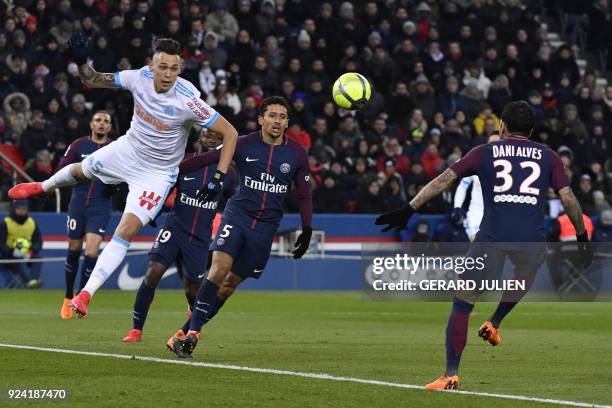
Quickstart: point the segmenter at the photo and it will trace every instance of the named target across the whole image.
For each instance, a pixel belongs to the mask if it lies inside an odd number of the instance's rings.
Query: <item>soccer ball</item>
[[[28,240],[24,238],[19,238],[15,241],[14,248],[24,253],[29,251],[27,250],[29,250],[31,246],[31,242]]]
[[[335,103],[342,108],[349,110],[354,110],[362,108],[369,100],[371,96],[371,86],[364,76],[358,73],[350,72],[342,75],[336,80],[333,86],[332,92]]]

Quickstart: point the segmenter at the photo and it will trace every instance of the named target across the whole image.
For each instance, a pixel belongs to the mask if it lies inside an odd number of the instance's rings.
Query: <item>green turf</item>
[[[195,353],[195,361],[328,374],[411,384],[425,384],[442,373],[444,358],[444,331],[449,309],[446,303],[372,302],[358,293],[242,292],[235,295],[205,331],[202,341]],[[273,407],[342,406],[393,407],[402,406],[471,407],[483,404],[498,406],[542,406],[540,404],[372,385],[139,361],[0,348],[0,389],[16,387],[68,388],[71,406],[119,406],[125,403],[135,406],[176,406],[192,399],[203,406],[268,406]],[[474,333],[491,312],[494,304],[479,304],[471,318],[468,344],[462,360],[461,380],[463,390],[612,404],[612,348],[611,303],[532,303],[519,305],[503,324],[503,344],[495,348],[481,342]],[[158,291],[145,330],[144,342],[124,345],[119,341],[131,326],[131,308],[135,293],[103,290],[94,299],[88,319],[59,320],[62,295],[59,291],[0,291],[0,342],[5,343],[167,358],[174,357],[164,349],[165,340],[184,322],[185,300],[177,291]]]

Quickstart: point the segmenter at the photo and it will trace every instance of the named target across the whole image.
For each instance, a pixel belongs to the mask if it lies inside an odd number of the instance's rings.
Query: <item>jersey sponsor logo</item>
[[[282,163],[280,167],[280,171],[285,174],[289,173],[291,169],[291,168],[290,164],[286,163]]]
[[[499,202],[503,202],[521,204],[526,204],[537,205],[538,201],[536,197],[520,195],[510,194],[503,194],[501,195],[494,195],[493,201],[497,203]]]
[[[183,204],[195,207],[200,207],[200,208],[213,210],[217,209],[218,204],[217,201],[209,201],[203,202],[193,197],[191,197],[184,193],[181,193],[180,202]],[[196,195],[200,192],[197,190]]]
[[[205,121],[211,118],[211,114],[210,110],[201,103],[197,98],[194,98],[186,103],[188,107],[196,116],[200,121]]]
[[[183,179],[184,181],[188,181],[193,180],[196,178],[194,177],[186,177],[186,175]]]
[[[288,189],[288,185],[281,184],[275,183],[275,177],[268,173],[262,172],[260,175],[260,181],[247,176],[244,177],[244,183],[246,187],[256,190],[273,193],[287,193]]]
[[[144,121],[155,127],[156,130],[161,131],[168,131],[170,128],[170,126],[162,122],[153,116],[148,113],[136,102],[134,105],[134,111],[138,117],[139,117]]]
[[[175,110],[173,106],[165,106],[164,109],[164,113],[169,116],[174,116],[175,114]]]
[[[259,158],[254,158],[246,157],[246,162],[254,162],[259,160]]]
[[[147,206],[147,210],[151,210],[154,207],[158,205],[161,199],[161,196],[159,195],[156,196],[154,191],[147,194],[147,192],[143,190],[142,196],[139,198],[141,207]]]

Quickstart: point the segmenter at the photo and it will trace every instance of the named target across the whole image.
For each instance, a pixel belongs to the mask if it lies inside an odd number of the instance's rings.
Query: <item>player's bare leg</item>
[[[56,188],[71,186],[81,182],[89,180],[84,174],[80,163],[73,163],[61,169],[48,179],[42,182],[34,182],[20,183],[11,188],[8,193],[9,198],[16,200],[17,199],[25,199],[38,196],[51,191]]]
[[[459,390],[459,385],[458,368],[462,352],[467,342],[467,335],[469,316],[473,308],[476,301],[482,292],[474,290],[475,291],[456,291],[446,330],[446,369],[445,374],[434,381],[426,385],[426,389],[431,390],[445,389],[448,390]]]
[[[133,239],[142,228],[143,224],[136,215],[129,213],[124,213],[116,229],[112,239],[99,256],[98,260],[87,283],[83,289],[71,302],[71,306],[77,313],[80,317],[84,317],[88,314],[87,307],[91,298],[117,268],[124,259],[130,244]]]
[[[122,340],[122,342],[127,343],[138,342],[142,341],[142,335],[144,326],[148,313],[151,304],[154,299],[155,291],[163,275],[168,268],[164,265],[155,261],[149,261],[145,276],[137,292],[133,308],[133,326]]]

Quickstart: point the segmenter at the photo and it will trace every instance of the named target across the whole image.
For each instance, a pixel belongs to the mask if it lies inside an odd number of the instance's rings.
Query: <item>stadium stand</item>
[[[91,111],[104,108],[112,113],[115,137],[124,133],[129,126],[132,102],[130,92],[88,89],[79,82],[76,65],[66,57],[66,42],[72,32],[83,31],[93,44],[92,63],[98,71],[110,72],[139,67],[148,62],[150,46],[154,37],[165,36],[177,39],[183,44],[184,71],[182,76],[194,83],[209,102],[244,134],[256,128],[256,109],[266,95],[281,94],[290,100],[294,111],[288,136],[308,147],[316,211],[376,213],[399,207],[431,179],[498,128],[501,107],[510,100],[525,99],[531,103],[539,119],[533,137],[558,151],[570,170],[575,190],[588,216],[597,217],[608,208],[612,198],[612,160],[610,156],[612,109],[612,84],[608,84],[612,39],[611,8],[607,0],[587,2],[542,0],[372,1],[237,0],[216,1],[136,0],[20,0],[0,4],[0,138],[3,151],[24,159],[23,166],[30,175],[48,150],[54,166],[72,140],[86,134]],[[336,76],[348,71],[362,72],[373,85],[373,97],[367,106],[356,112],[343,111],[331,102],[331,87]],[[422,212],[442,215],[452,209],[452,193],[430,203]],[[3,174],[1,191],[3,201],[13,180]],[[288,200],[287,209],[297,211],[296,203]]]

